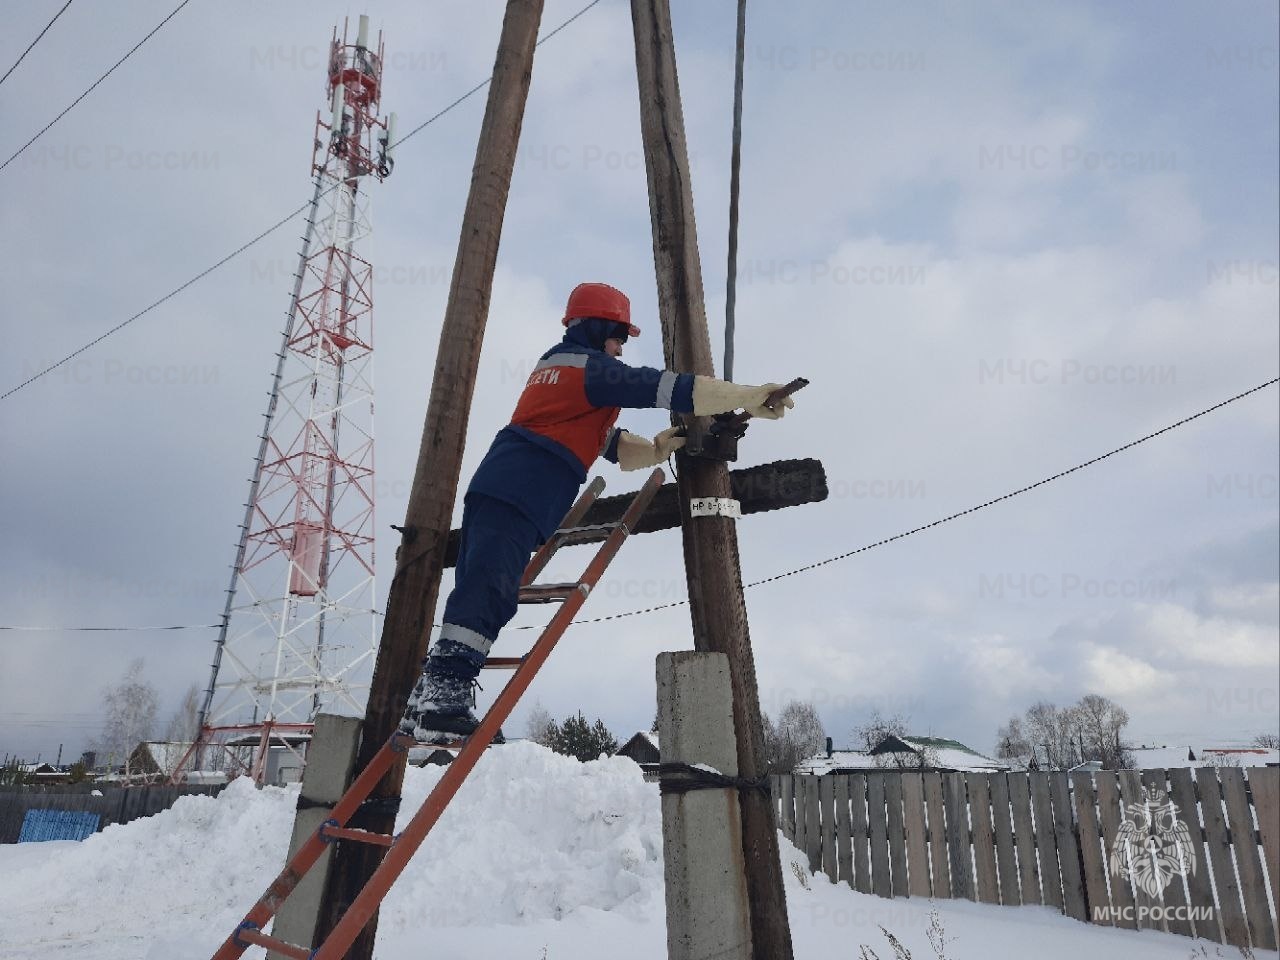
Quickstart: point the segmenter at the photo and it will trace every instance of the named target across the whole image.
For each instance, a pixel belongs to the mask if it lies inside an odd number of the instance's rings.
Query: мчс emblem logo
[[[1159,788],[1143,788],[1143,802],[1126,804],[1124,817],[1112,845],[1109,862],[1111,875],[1119,877],[1127,872],[1137,887],[1153,899],[1159,899],[1174,877],[1195,874],[1197,864],[1187,824],[1177,818],[1178,808]]]

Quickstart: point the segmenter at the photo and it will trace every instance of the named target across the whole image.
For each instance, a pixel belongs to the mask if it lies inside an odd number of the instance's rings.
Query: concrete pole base
[[[309,747],[300,796],[300,808],[297,812],[289,852],[290,858],[329,816],[331,808],[345,793],[354,766],[361,725],[360,718],[321,714],[316,717],[312,741]],[[331,848],[326,850],[281,906],[274,921],[272,935],[288,943],[313,946],[332,854]],[[266,960],[288,960],[280,954],[269,952]]]
[[[663,835],[669,959],[679,960],[750,960],[752,953],[751,927],[739,801],[735,788],[706,788],[662,796]],[[662,763],[700,764],[729,777],[738,773],[729,663],[725,653],[689,652],[661,653],[657,659],[657,685],[659,712],[659,738]]]

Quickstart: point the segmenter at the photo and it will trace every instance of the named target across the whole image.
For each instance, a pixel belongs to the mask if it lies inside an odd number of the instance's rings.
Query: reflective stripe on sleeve
[[[673,392],[679,375],[671,371],[663,371],[659,379],[655,399],[655,407],[671,410]]]

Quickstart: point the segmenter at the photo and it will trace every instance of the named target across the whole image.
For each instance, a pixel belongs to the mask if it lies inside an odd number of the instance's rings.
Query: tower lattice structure
[[[375,595],[373,316],[369,180],[383,181],[392,171],[395,117],[379,118],[383,59],[382,37],[370,48],[367,17],[361,15],[355,43],[333,31],[326,81],[328,115],[317,113],[312,161],[314,187],[283,335],[212,666],[199,717],[199,749],[192,751],[200,765],[240,764],[260,782],[271,773],[268,757],[284,753],[282,765],[301,769],[306,744],[318,711],[363,715],[370,666],[378,641]],[[208,763],[210,745],[216,746],[214,763]]]

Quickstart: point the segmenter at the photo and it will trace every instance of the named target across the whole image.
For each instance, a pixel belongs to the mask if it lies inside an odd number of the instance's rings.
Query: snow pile
[[[663,913],[660,806],[657,792],[630,759],[614,757],[584,764],[530,743],[512,743],[484,756],[383,904],[379,928],[388,935],[443,926],[460,927],[559,920],[576,911],[607,911],[632,920],[647,921]],[[114,825],[83,841],[0,846],[0,958],[44,956],[36,949],[83,940],[114,947],[122,957],[208,957],[284,866],[299,787],[256,789],[245,779],[233,782],[218,797],[184,796],[169,811],[122,826]],[[407,768],[398,830],[402,829],[443,773],[444,767]]]
[[[629,759],[615,758],[582,764],[525,742],[488,751],[383,904],[376,960],[419,960],[425,956],[461,960],[576,960],[606,956],[611,960],[650,960],[667,955],[658,791]],[[0,846],[0,959],[17,960],[207,960],[284,865],[298,789],[256,788],[240,780],[217,797],[187,796],[164,814],[107,829],[85,841]],[[880,927],[888,928],[919,960],[935,957],[927,936],[935,909],[946,935],[948,960],[996,960],[1034,955],[1040,960],[1077,960],[1082,956],[1153,960],[1186,960],[1197,944],[1169,934],[1117,930],[1079,923],[1045,907],[1007,908],[964,902],[875,898],[807,873],[805,856],[783,840],[781,853],[796,960],[859,956],[859,944],[869,944],[884,960],[895,955]],[[443,768],[409,768],[405,782],[401,829],[443,772]],[[245,957],[260,960],[264,952],[254,948]]]
[[[583,764],[526,741],[492,751],[478,764],[385,901],[379,928],[508,924],[545,919],[558,920],[578,908],[595,908],[640,920],[663,906],[663,888],[660,805],[656,788],[643,782],[639,767],[627,758],[614,757]],[[402,829],[442,774],[444,768],[411,769],[396,830]]]
[[[233,782],[216,798],[200,795],[182,797],[167,811],[123,825],[112,825],[82,842],[56,842],[0,847],[5,857],[0,889],[0,954],[5,958],[41,955],[18,952],[18,948],[82,940],[103,943],[132,939],[147,943],[148,926],[165,930],[176,925],[211,941],[209,922],[217,923],[224,937],[263,891],[283,863],[292,829],[297,789],[256,788],[247,779]]]

